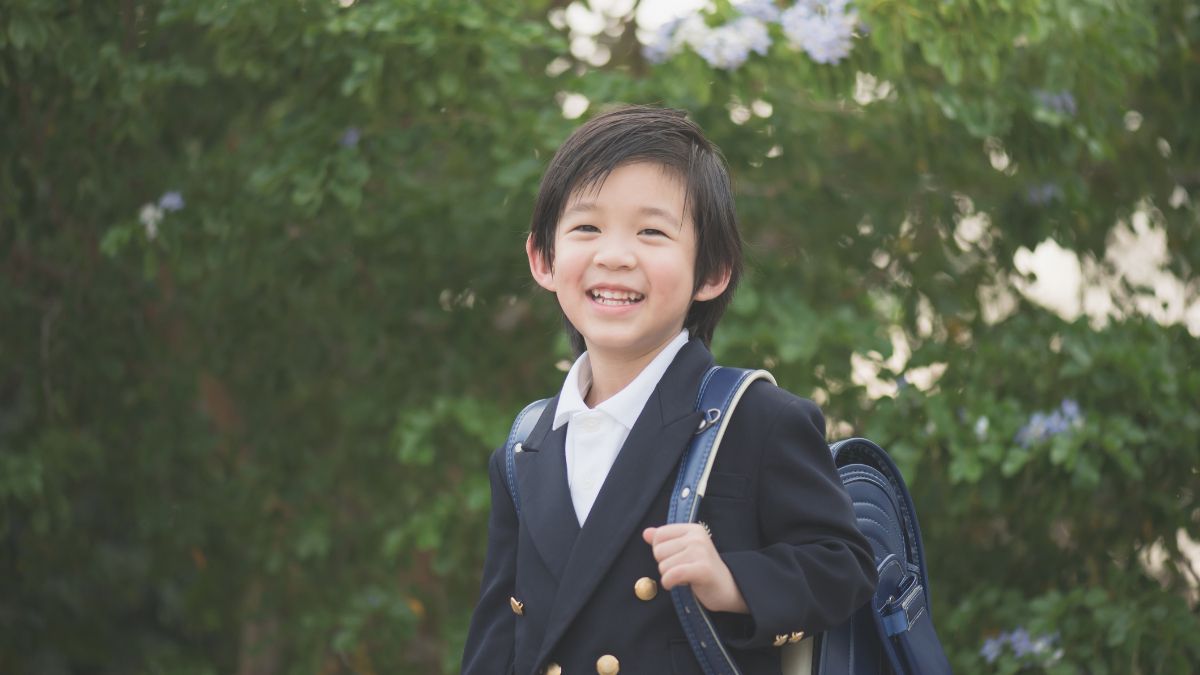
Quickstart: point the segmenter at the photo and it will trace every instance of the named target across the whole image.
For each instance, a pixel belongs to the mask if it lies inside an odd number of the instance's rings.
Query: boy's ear
[[[716,273],[697,290],[693,297],[693,301],[704,301],[711,300],[721,295],[728,286],[731,276],[731,270],[727,268]]]
[[[553,268],[551,264],[547,263],[541,252],[535,249],[531,233],[527,238],[526,245],[526,250],[531,274],[536,282],[545,289],[552,292],[556,292],[553,275]]]

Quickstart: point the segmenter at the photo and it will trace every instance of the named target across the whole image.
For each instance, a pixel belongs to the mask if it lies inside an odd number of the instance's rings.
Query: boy
[[[746,675],[780,673],[780,646],[841,622],[869,598],[875,582],[874,564],[824,441],[824,418],[814,404],[760,380],[748,389],[730,421],[701,506],[701,524],[662,526],[682,456],[702,417],[694,408],[701,378],[714,361],[706,346],[738,283],[741,249],[730,182],[719,152],[681,112],[628,106],[598,116],[579,128],[554,155],[541,184],[526,248],[533,279],[557,297],[578,358],[515,459],[522,515],[517,516],[507,482],[503,448],[491,457],[492,508],[483,580],[464,655],[463,673],[473,675],[701,673],[666,590],[686,583],[709,611],[728,650]]]

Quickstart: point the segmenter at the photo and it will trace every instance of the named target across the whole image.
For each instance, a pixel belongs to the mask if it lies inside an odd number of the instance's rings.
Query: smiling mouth
[[[587,293],[591,299],[599,304],[611,306],[622,306],[635,304],[644,300],[644,295],[636,292],[628,291],[602,290],[592,290]]]

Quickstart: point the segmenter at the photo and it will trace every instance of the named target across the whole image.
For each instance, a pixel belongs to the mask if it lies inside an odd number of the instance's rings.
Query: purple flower
[[[1066,432],[1070,427],[1070,421],[1059,411],[1053,411],[1047,418],[1047,422],[1046,427],[1047,431],[1051,436],[1060,434]]]
[[[1005,635],[1000,637],[990,638],[985,641],[980,651],[980,653],[989,664],[994,663],[1003,651],[1005,640]]]
[[[158,202],[158,206],[164,211],[169,212],[175,212],[184,208],[185,202],[179,191],[168,191],[161,196]]]
[[[1023,627],[1019,627],[1010,632],[985,640],[980,650],[980,654],[989,664],[993,663],[1003,655],[1006,647],[1011,647],[1014,658],[1021,659],[1031,655],[1045,657],[1041,660],[1046,664],[1051,664],[1061,657],[1062,649],[1052,653],[1053,644],[1058,638],[1057,634],[1040,635],[1035,638]]]
[[[351,126],[346,129],[340,138],[339,145],[344,148],[353,148],[357,146],[361,139],[361,132],[357,127]]]
[[[643,45],[642,50],[642,54],[647,61],[653,64],[660,64],[665,62],[671,56],[670,44],[662,41]]]
[[[730,24],[739,34],[753,52],[763,56],[767,54],[772,41],[766,26],[761,20],[750,17],[743,17]]]
[[[713,67],[732,70],[743,64],[751,51],[765,55],[771,43],[770,37],[765,24],[755,18],[745,16],[712,30],[704,41],[695,46],[697,53]]]
[[[774,0],[735,0],[734,4],[734,8],[739,12],[745,16],[754,18],[764,22],[770,22],[778,20],[781,12]]]
[[[1025,447],[1045,441],[1056,435],[1068,432],[1082,425],[1082,413],[1077,402],[1072,399],[1065,399],[1060,403],[1060,408],[1049,413],[1035,412],[1031,415],[1028,421],[1017,433],[1014,440],[1018,444]]]
[[[1027,630],[1022,627],[1017,627],[1009,636],[1009,642],[1013,649],[1015,655],[1019,658],[1029,654],[1033,653],[1033,645],[1031,637]]]
[[[1042,90],[1035,90],[1033,94],[1039,105],[1046,109],[1059,114],[1067,116],[1074,116],[1077,111],[1077,104],[1072,94],[1068,91],[1064,90],[1053,92]]]
[[[1017,443],[1023,447],[1027,447],[1032,444],[1041,440],[1044,436],[1045,416],[1040,412],[1035,412],[1029,419],[1025,425],[1018,431],[1015,439]]]
[[[1067,398],[1061,402],[1060,407],[1062,414],[1072,422],[1081,418],[1081,411],[1078,402],[1073,399]]]
[[[744,63],[751,52],[766,56],[773,41],[766,24],[778,21],[794,48],[802,49],[815,61],[822,63],[835,63],[846,57],[852,49],[852,39],[859,15],[849,9],[850,0],[797,0],[789,9],[781,11],[776,0],[732,0],[737,16],[726,24],[715,28],[710,28],[701,14],[695,13],[679,17],[660,26],[644,44],[642,50],[644,57],[652,63],[663,63],[685,46],[689,46],[714,68],[734,70]]]
[[[657,28],[653,35],[643,47],[642,51],[643,55],[650,63],[657,64],[663,63],[677,52],[685,38],[684,31],[679,30],[687,23],[692,24],[694,19],[698,19],[697,15],[683,15],[668,21]],[[703,25],[703,20],[700,20],[699,24]]]
[[[836,63],[846,57],[852,49],[853,31],[858,19],[857,13],[849,10],[847,0],[801,0],[781,14],[780,22],[784,32],[793,46],[802,49],[816,62],[827,64]]]

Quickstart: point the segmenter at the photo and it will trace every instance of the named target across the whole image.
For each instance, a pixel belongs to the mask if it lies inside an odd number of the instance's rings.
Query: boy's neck
[[[588,354],[591,371],[591,385],[583,400],[589,408],[593,408],[618,393],[631,383],[675,338],[677,334],[650,351],[641,354],[615,353],[589,349]]]

